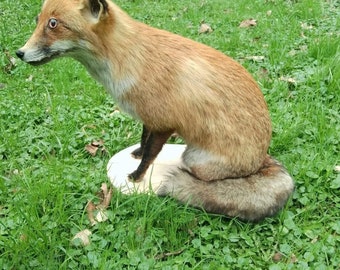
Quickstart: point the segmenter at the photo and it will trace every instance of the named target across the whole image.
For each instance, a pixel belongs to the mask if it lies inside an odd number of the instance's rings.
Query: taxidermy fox
[[[46,0],[38,17],[36,29],[25,45],[16,52],[17,56],[27,63],[34,65],[44,64],[58,57],[69,56],[81,62],[92,76],[103,85],[116,101],[120,108],[143,123],[142,145],[131,154],[135,157],[141,159],[140,166],[128,176],[133,181],[140,181],[168,138],[176,131],[185,140],[187,147],[182,156],[182,166],[170,174],[158,191],[158,195],[168,195],[196,207],[201,207],[208,212],[236,216],[244,220],[257,221],[275,214],[283,207],[294,188],[293,180],[282,166],[267,153],[271,137],[271,123],[268,110],[262,93],[251,75],[239,64],[215,49],[174,34],[153,28],[132,19],[111,1],[101,0]]]

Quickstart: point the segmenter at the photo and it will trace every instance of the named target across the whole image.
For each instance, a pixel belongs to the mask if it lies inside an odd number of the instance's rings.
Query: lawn
[[[273,123],[273,137],[269,153],[283,163],[295,179],[296,189],[286,208],[276,216],[254,224],[211,214],[179,204],[174,199],[143,195],[126,196],[115,191],[107,213],[109,220],[91,227],[85,208],[89,200],[98,201],[97,194],[102,183],[108,182],[105,165],[113,154],[140,140],[141,124],[120,112],[105,90],[92,79],[81,65],[71,59],[59,59],[44,66],[32,67],[15,59],[15,51],[23,45],[35,27],[35,18],[40,9],[41,1],[20,1],[1,0],[0,5],[0,269],[272,269],[340,269],[340,76],[340,6],[338,1],[328,0],[258,0],[250,1],[202,0],[160,1],[142,0],[117,0],[116,2],[133,17],[150,25],[177,33],[214,47],[241,62],[256,78],[266,98]],[[71,240],[76,233],[87,228],[91,230],[91,243],[85,247]],[[86,145],[102,139],[106,150],[92,157],[85,149]],[[208,33],[199,33],[201,23],[209,24],[212,30]],[[239,27],[242,21],[255,18],[254,26]]]

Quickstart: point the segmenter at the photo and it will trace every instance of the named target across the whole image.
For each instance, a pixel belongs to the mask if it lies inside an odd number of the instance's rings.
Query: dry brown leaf
[[[279,262],[282,258],[283,255],[279,252],[277,252],[272,256],[272,260],[275,262]]]
[[[97,154],[98,148],[98,147],[91,144],[89,144],[85,146],[85,150],[93,156],[95,156]]]
[[[213,30],[209,24],[203,23],[200,25],[199,32],[199,34],[205,33],[209,33],[213,32]]]
[[[96,224],[97,222],[94,217],[94,211],[96,210],[96,206],[91,202],[93,201],[89,201],[89,202],[86,207],[86,211],[88,216],[88,218],[92,226]]]
[[[101,191],[98,196],[100,197],[100,203],[96,205],[91,201],[89,201],[86,207],[88,218],[92,226],[98,223],[99,222],[103,222],[107,220],[108,219],[107,215],[105,211],[108,207],[112,198],[113,190],[111,187],[109,189],[106,183],[103,183],[101,187]]]
[[[100,141],[93,141],[91,144],[94,146],[98,147],[103,146],[104,142],[103,140],[98,140]]]
[[[257,25],[257,20],[251,18],[246,20],[245,20],[240,23],[239,27],[244,28],[252,27]]]
[[[101,154],[107,154],[107,151],[104,145],[104,141],[102,140],[98,140],[100,141],[94,141],[89,144],[85,146],[85,150],[93,156],[97,156],[96,155],[99,150]]]
[[[86,229],[84,230],[79,232],[73,237],[72,242],[74,245],[75,243],[75,241],[79,239],[82,245],[84,246],[88,246],[90,244],[90,240],[89,236],[92,234],[90,230]]]
[[[101,200],[100,204],[96,208],[107,209],[109,205],[112,198],[113,190],[110,186],[109,190],[106,183],[103,183],[101,187],[101,192],[100,196]]]

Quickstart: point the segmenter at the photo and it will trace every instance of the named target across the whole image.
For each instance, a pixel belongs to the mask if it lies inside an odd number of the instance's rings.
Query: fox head
[[[25,45],[15,53],[22,60],[33,65],[38,65],[46,63],[58,57],[67,56],[73,57],[81,61],[82,55],[87,55],[86,51],[91,51],[91,48],[100,46],[97,36],[98,34],[105,35],[105,25],[109,25],[103,22],[110,19],[110,11],[108,3],[104,0],[46,0],[43,4],[41,12],[37,17],[37,25],[35,30]]]

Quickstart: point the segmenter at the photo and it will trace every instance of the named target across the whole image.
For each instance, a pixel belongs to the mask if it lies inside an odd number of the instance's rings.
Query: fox
[[[100,83],[114,99],[120,109],[142,123],[143,127],[140,146],[131,153],[134,158],[140,159],[139,167],[128,175],[128,180],[137,182],[142,180],[147,170],[171,135],[175,133],[185,140],[186,146],[181,158],[181,163],[167,175],[157,192],[158,196],[170,196],[182,203],[213,213],[252,222],[257,222],[277,214],[286,204],[294,190],[294,181],[283,165],[268,154],[272,133],[272,126],[266,101],[256,81],[244,67],[235,60],[214,48],[170,32],[152,27],[134,19],[113,2],[109,0],[45,0],[38,16],[36,28],[24,46],[16,51],[16,55],[25,62],[34,66],[44,64],[61,57],[70,57],[80,62],[94,79]]]

